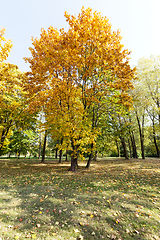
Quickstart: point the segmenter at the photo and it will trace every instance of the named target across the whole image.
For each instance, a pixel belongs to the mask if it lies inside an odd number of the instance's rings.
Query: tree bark
[[[45,134],[43,147],[42,158],[41,163],[44,163],[45,157],[46,143],[47,136],[47,132],[45,130]]]
[[[58,148],[56,148],[55,151],[55,159],[59,158],[58,157]]]
[[[132,148],[133,158],[134,158],[138,159],[137,149],[135,139],[133,130],[129,130],[130,137]],[[132,123],[131,116],[129,119],[130,123]]]
[[[118,143],[119,142],[115,139],[117,149],[118,155],[119,158],[120,156],[120,151]]]
[[[157,144],[155,130],[155,125],[154,118],[153,116],[152,125],[153,133],[154,143],[155,145],[158,158],[160,158],[160,152]]]
[[[128,144],[130,156],[131,159],[132,157],[132,151],[130,139],[128,137]]]
[[[76,164],[77,160],[74,154],[72,155],[71,156],[71,166],[69,170],[73,172],[75,172],[76,168]]]
[[[86,168],[89,169],[91,161],[93,157],[93,142],[91,145],[91,153],[89,154],[89,158],[87,163]]]
[[[131,133],[131,141],[132,145],[133,157],[134,158],[138,159],[137,151],[136,142],[135,144],[135,139],[133,131]]]
[[[140,138],[141,147],[141,151],[142,159],[145,159],[144,150],[144,114],[142,117],[142,128],[141,126],[137,111],[136,112],[136,116],[139,130]]]
[[[56,148],[55,151],[55,159],[58,159],[58,148]],[[59,144],[59,140],[57,140],[57,144]]]
[[[67,163],[68,159],[67,151],[66,149],[65,160]]]
[[[1,139],[0,144],[0,151],[3,147],[3,146],[5,139],[6,138],[8,133],[11,126],[12,121],[11,120],[9,126],[5,127],[7,128],[4,127],[2,131]]]
[[[41,157],[41,134],[40,132],[39,139],[39,154],[38,159],[42,158]]]
[[[123,137],[120,137],[121,143],[124,151],[125,159],[129,159],[128,155],[125,141]]]
[[[62,163],[62,148],[59,152],[59,163]],[[63,137],[60,142],[61,146],[62,146],[63,141]]]
[[[80,152],[76,149],[78,149],[78,146],[75,146],[73,140],[71,139],[72,152],[71,157],[71,168],[70,166],[69,171],[75,172],[76,168],[77,166],[78,168],[78,152]]]

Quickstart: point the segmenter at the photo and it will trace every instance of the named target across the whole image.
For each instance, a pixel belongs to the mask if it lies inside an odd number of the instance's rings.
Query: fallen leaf
[[[82,226],[83,226],[85,225],[81,222],[78,223]]]
[[[16,229],[20,226],[16,226],[12,229]]]
[[[58,235],[56,233],[52,233],[53,236]]]
[[[36,239],[36,235],[34,233],[32,236],[32,239]]]
[[[85,214],[85,211],[81,211],[81,215]]]
[[[79,235],[76,240],[83,240],[83,236],[81,235]]]

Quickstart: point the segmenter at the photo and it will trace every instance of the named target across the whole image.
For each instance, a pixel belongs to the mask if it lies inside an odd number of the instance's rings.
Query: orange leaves
[[[60,139],[63,138],[68,142],[70,138],[74,144],[84,149],[84,145],[95,143],[97,137],[100,132],[98,128],[98,116],[104,111],[103,107],[108,95],[113,96],[115,92],[121,90],[125,91],[132,87],[131,79],[134,77],[134,72],[130,67],[127,59],[129,55],[128,50],[123,50],[123,46],[120,42],[121,38],[119,30],[113,33],[108,19],[97,12],[92,12],[91,8],[86,9],[82,7],[81,12],[77,17],[69,14],[66,11],[64,15],[69,25],[69,29],[65,32],[63,28],[59,30],[49,26],[48,30],[41,29],[40,39],[32,39],[33,48],[30,49],[32,57],[24,59],[30,63],[31,71],[26,78],[26,84],[29,93],[32,109],[36,111],[42,107],[45,111],[46,119],[45,127],[47,127],[54,136]],[[121,99],[127,100],[128,94],[117,94],[120,99],[121,103],[125,103]]]

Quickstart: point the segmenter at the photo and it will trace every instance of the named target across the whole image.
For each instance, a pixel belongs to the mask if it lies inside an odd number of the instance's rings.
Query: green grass
[[[84,239],[93,240],[98,239],[143,240],[160,239],[160,160],[156,159],[136,160],[114,159],[100,160],[91,164],[90,170],[85,169],[85,162],[79,163],[80,167],[75,174],[68,171],[70,163],[63,162],[61,165],[54,161],[46,161],[46,164],[42,164],[37,160],[25,160],[21,159],[17,160],[13,159],[9,160],[5,159],[0,159],[0,239],[42,239],[46,240],[51,239],[76,239],[81,235]]]

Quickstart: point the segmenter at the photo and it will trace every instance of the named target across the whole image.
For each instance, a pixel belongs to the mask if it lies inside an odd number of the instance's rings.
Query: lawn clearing
[[[82,162],[76,173],[68,172],[70,164],[65,162],[59,164],[55,161],[46,161],[46,164],[40,164],[40,160],[14,160],[0,160],[0,239],[42,239],[46,240],[53,239],[82,239],[116,239],[156,240],[160,239],[160,159],[132,160],[115,159],[100,160],[91,164],[90,171],[84,168],[86,163]]]

